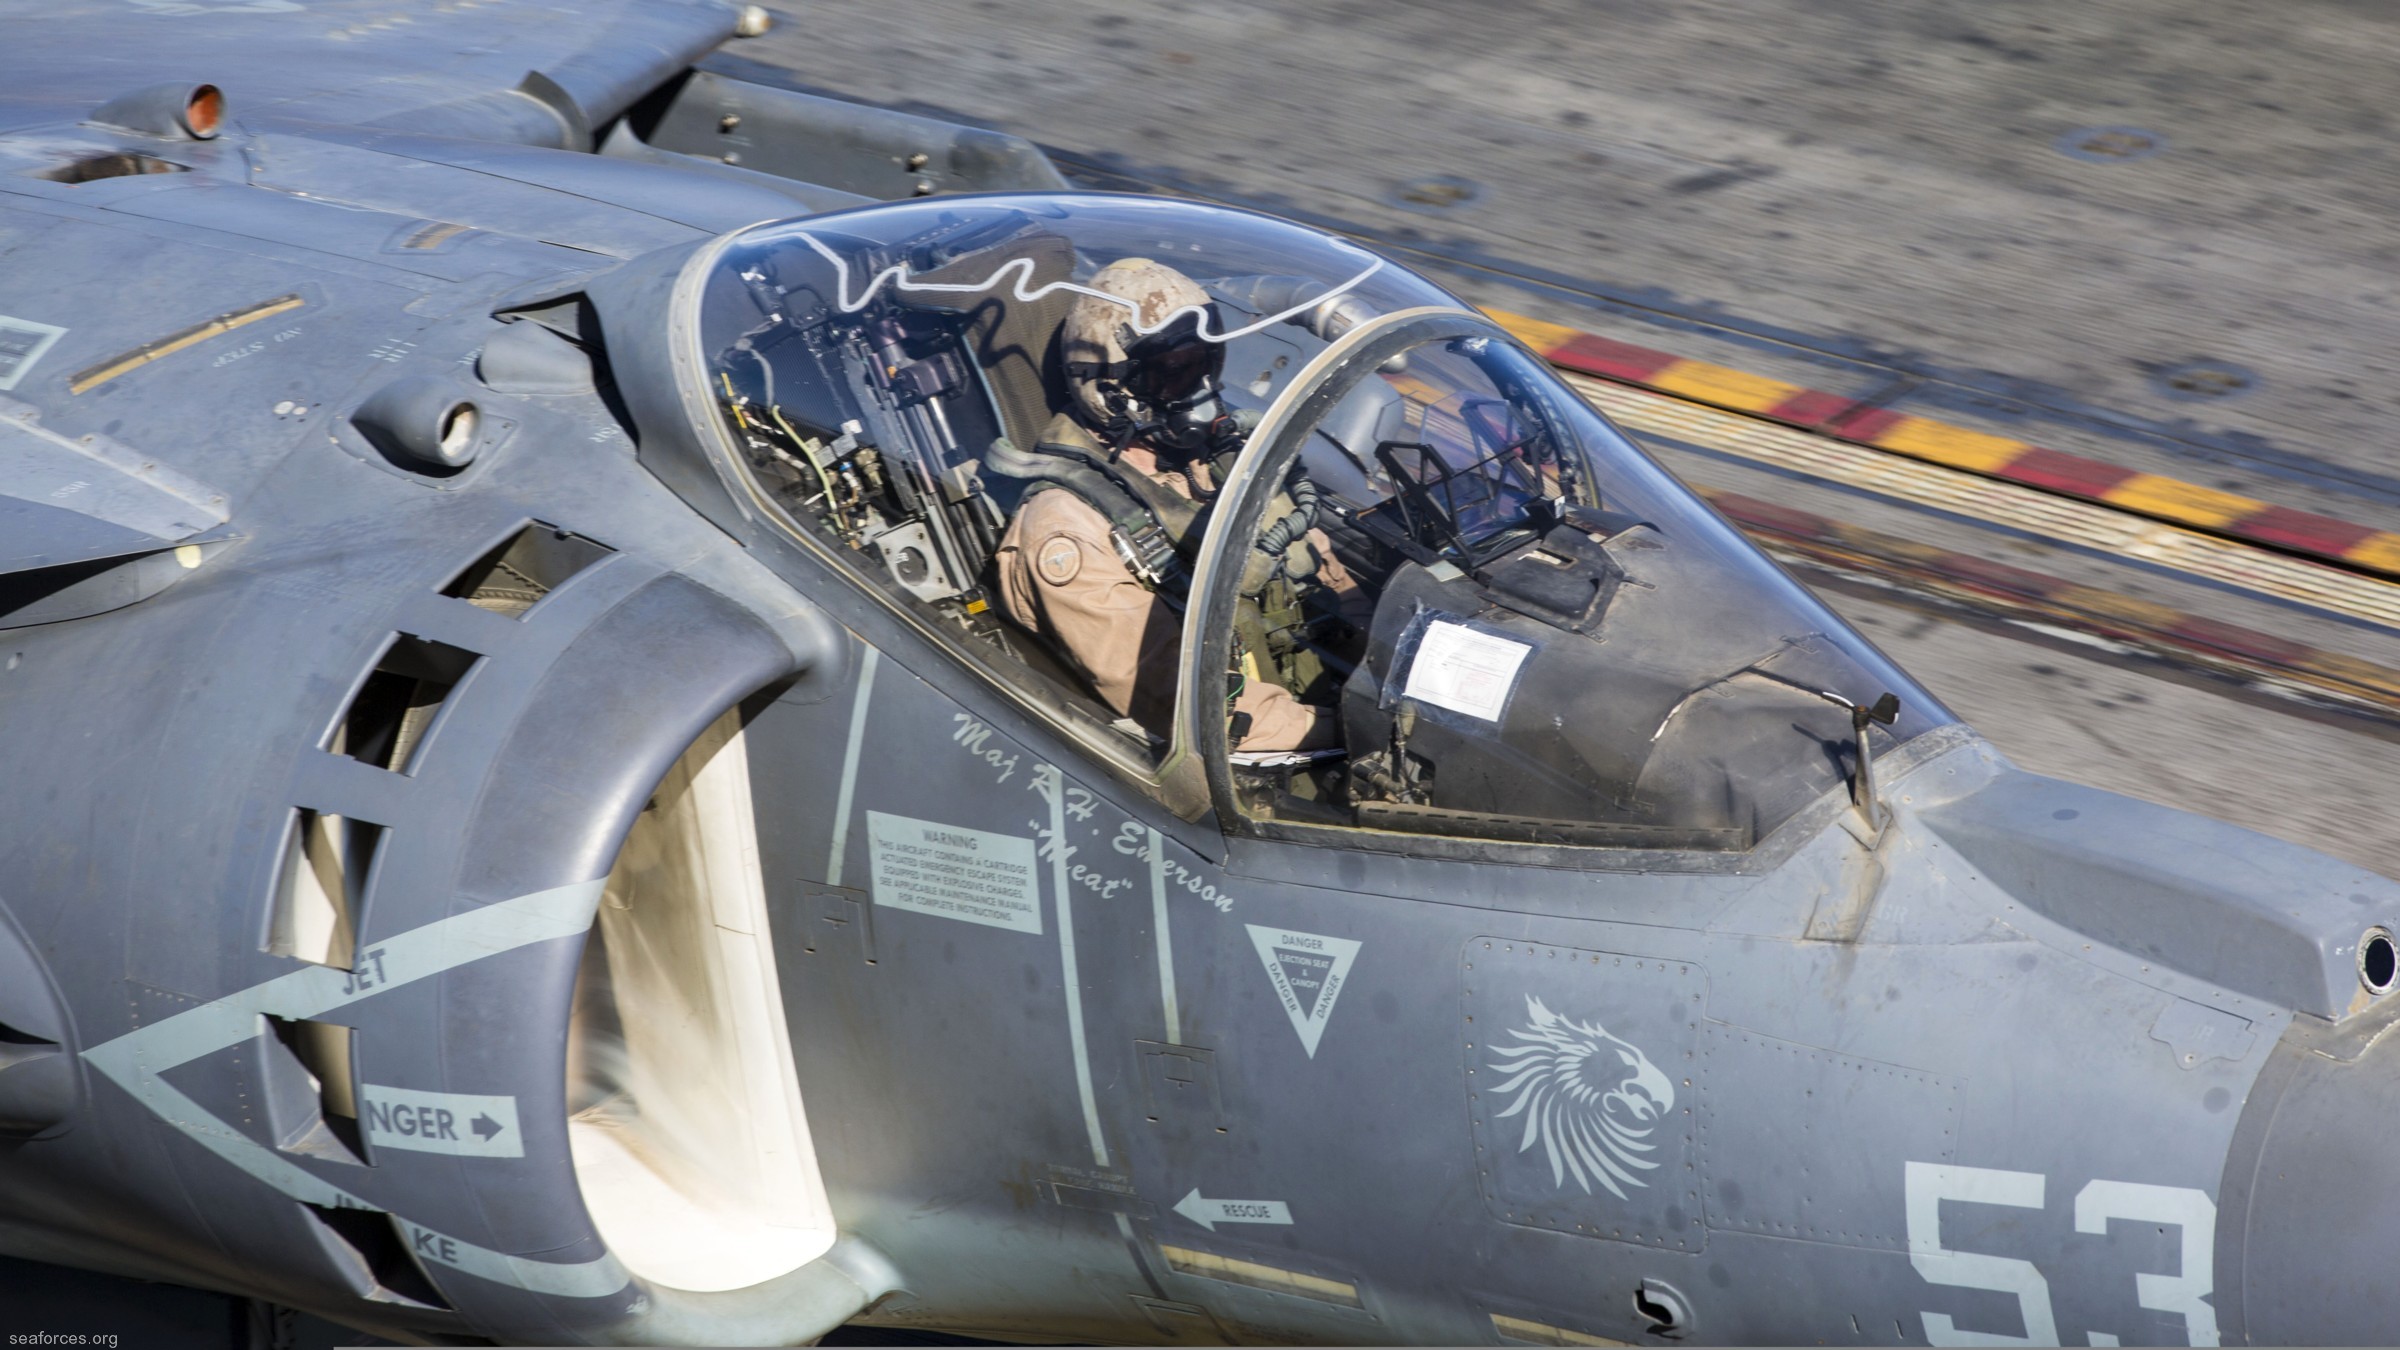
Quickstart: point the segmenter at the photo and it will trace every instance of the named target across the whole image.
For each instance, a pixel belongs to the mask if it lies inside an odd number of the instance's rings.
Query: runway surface
[[[2400,529],[2400,308],[2400,167],[2375,90],[2400,52],[2400,14],[2372,4],[2305,0],[2267,10],[2131,1],[2018,0],[1966,10],[1928,0],[1476,5],[1164,3],[1117,15],[1049,0],[786,6],[773,33],[733,49],[744,70],[822,92],[966,120],[1030,136],[1084,184],[1227,200],[1352,233],[1435,275],[1474,303],[2005,442],[2032,443],[2117,470],[2379,530]],[[1707,491],[1959,713],[2026,767],[2214,815],[2400,876],[2400,706],[2342,697],[2270,661],[2296,649],[2379,683],[2400,663],[2400,589],[2382,573],[1807,433],[1690,398],[1587,379],[1580,385],[1686,480]],[[1904,568],[1846,565],[1746,520],[1726,499],[1767,502],[1922,555],[1991,563],[2041,578],[2034,606]],[[2161,626],[2235,633],[2233,657],[2141,637]],[[2042,607],[2063,594],[2115,617],[2088,625]]]

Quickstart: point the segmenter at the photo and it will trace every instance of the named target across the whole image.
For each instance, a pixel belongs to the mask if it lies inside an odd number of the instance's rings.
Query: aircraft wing
[[[447,3],[422,5],[368,0],[37,0],[9,12],[8,87],[0,93],[0,133],[88,114],[96,91],[119,92],[173,80],[212,83],[229,92],[241,117],[261,121],[392,128],[583,148],[575,142],[734,34],[740,12],[715,0],[609,1],[568,6]]]
[[[793,1096],[710,1117],[740,1135],[774,1111],[787,1143],[754,1153],[793,1196],[753,1228],[658,1225],[646,1162],[611,1154],[634,1230],[702,1265],[673,1288],[723,1275],[691,1233],[773,1257],[776,1290],[745,1301],[644,1292],[581,1217],[557,1062],[565,1031],[520,1016],[537,988],[566,999],[615,844],[680,755],[759,691],[838,676],[854,656],[800,590],[764,571],[636,458],[637,425],[612,374],[661,349],[656,323],[602,332],[587,290],[635,258],[675,259],[741,226],[940,190],[1057,188],[1058,173],[1023,141],[694,69],[744,23],[738,6],[678,0],[567,6],[472,0],[433,4],[61,2],[13,6],[0,21],[0,753],[31,794],[0,829],[0,1253],[225,1290],[417,1334],[790,1342],[814,1337],[892,1287],[888,1271],[836,1241]],[[673,1055],[705,1065],[711,1043],[774,1055],[783,1032],[760,1012],[735,1038],[676,1031]],[[720,977],[757,982],[743,964],[672,968],[658,996]],[[721,773],[666,795],[728,811]]]

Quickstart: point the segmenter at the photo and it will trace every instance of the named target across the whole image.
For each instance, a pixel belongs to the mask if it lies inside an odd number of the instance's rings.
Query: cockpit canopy
[[[1847,784],[1860,735],[1882,750],[1949,719],[1939,706],[1513,341],[1431,283],[1352,243],[1253,214],[1153,198],[1062,195],[929,199],[752,227],[707,253],[696,318],[700,358],[737,476],[787,536],[841,562],[1028,701],[1149,751],[1173,736],[1098,708],[1073,663],[1000,614],[993,558],[1022,499],[1067,480],[1038,446],[1067,421],[1095,434],[1103,475],[1137,428],[1108,431],[1074,390],[1097,373],[1127,377],[1136,417],[1167,417],[1208,397],[1233,475],[1272,480],[1237,504],[1201,491],[1174,541],[1178,564],[1147,576],[1174,608],[1235,629],[1225,681],[1272,677],[1340,723],[1340,745],[1270,757],[1231,753],[1241,812],[1249,818],[1547,843],[1744,849],[1805,804]],[[1104,268],[1144,258],[1198,284],[1194,299],[1173,307],[1135,305],[1094,285]],[[1122,305],[1123,371],[1061,350],[1071,308]],[[1359,583],[1342,607],[1307,602],[1312,548]],[[1899,719],[1861,733],[1853,712],[1895,693]],[[1183,697],[1202,719],[1220,716],[1215,678]],[[1220,536],[1221,568],[1195,577],[1203,540]]]
[[[978,459],[996,434],[1029,449],[1068,398],[1057,335],[1078,297],[1115,298],[1086,284],[1102,268],[1132,257],[1163,261],[1207,289],[1206,308],[1126,317],[1136,333],[1199,355],[1217,353],[1233,405],[1262,411],[1307,357],[1363,319],[1405,308],[1457,303],[1437,288],[1356,245],[1261,216],[1146,198],[1029,196],[939,200],[877,207],[754,228],[720,254],[702,306],[702,347],[733,398],[838,439],[845,423],[873,417],[927,421],[950,466]]]

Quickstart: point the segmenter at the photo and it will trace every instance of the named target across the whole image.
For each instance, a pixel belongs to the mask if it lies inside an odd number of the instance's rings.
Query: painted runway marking
[[[2133,558],[2219,584],[2392,626],[2400,626],[2400,588],[2387,581],[2133,514],[2109,505],[2055,494],[1939,463],[1928,462],[1616,384],[1570,376],[1565,381],[1613,420],[1630,430],[1841,483],[1873,493],[2062,541],[2068,545]]]

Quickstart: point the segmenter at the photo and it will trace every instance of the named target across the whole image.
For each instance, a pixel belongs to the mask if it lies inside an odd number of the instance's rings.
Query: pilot
[[[1195,552],[1206,509],[1242,440],[1243,429],[1218,397],[1224,346],[1202,335],[1202,316],[1215,328],[1214,308],[1206,291],[1176,269],[1148,259],[1127,257],[1100,270],[1089,286],[1128,303],[1086,295],[1077,300],[1063,322],[1058,345],[1070,406],[1045,429],[1036,459],[1047,462],[1007,528],[996,555],[1002,602],[1015,622],[1048,640],[1112,709],[1154,734],[1166,734],[1175,694],[1186,581],[1181,561]],[[1281,682],[1256,676],[1261,663],[1252,655],[1232,688],[1227,714],[1237,750],[1255,752],[1323,748],[1340,743],[1335,712],[1303,702]],[[1359,591],[1321,532],[1310,528],[1290,549],[1309,579],[1355,610]]]

